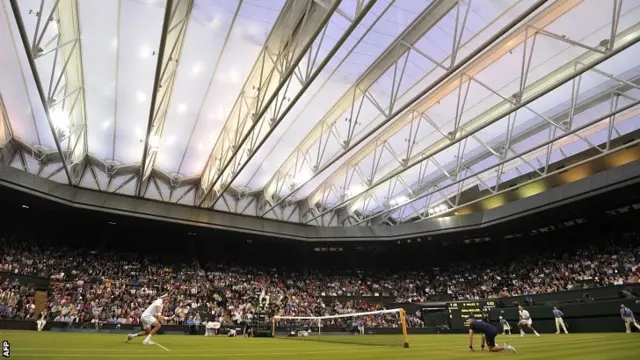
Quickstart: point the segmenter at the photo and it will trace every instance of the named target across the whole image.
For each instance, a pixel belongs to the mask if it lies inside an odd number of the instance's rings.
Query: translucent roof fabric
[[[616,0],[498,1],[470,0],[116,0],[0,0],[0,78],[0,146],[14,140],[20,146],[10,165],[61,183],[102,191],[312,225],[339,226],[395,224],[449,214],[481,198],[461,199],[462,192],[474,190],[499,195],[504,182],[529,173],[541,178],[555,174],[550,165],[594,147],[599,157],[621,150],[610,144],[640,127],[637,102],[640,97],[640,2]]]

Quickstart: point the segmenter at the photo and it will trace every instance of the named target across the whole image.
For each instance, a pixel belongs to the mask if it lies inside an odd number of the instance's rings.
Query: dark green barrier
[[[601,332],[624,331],[624,324],[620,317],[620,305],[624,304],[636,313],[640,313],[640,302],[634,299],[624,300],[623,299],[613,300],[595,301],[565,304],[557,307],[565,314],[564,319],[568,326],[570,332]],[[525,306],[525,308],[530,314],[533,320],[533,325],[540,333],[547,333],[556,331],[554,318],[552,313],[553,307],[546,305],[539,305],[537,306]],[[518,308],[513,307],[509,308],[496,308],[489,311],[489,319],[491,323],[498,324],[498,317],[501,316],[508,320],[514,330],[518,320]]]

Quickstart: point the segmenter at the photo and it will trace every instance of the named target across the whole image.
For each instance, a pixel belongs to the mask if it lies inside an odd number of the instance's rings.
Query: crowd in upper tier
[[[446,267],[388,274],[368,271],[342,270],[323,271],[306,269],[297,271],[205,263],[195,260],[169,265],[144,256],[91,251],[62,247],[41,246],[31,239],[23,239],[11,234],[0,235],[0,318],[25,319],[35,318],[35,287],[29,284],[29,276],[46,277],[50,283],[48,305],[51,320],[73,322],[137,323],[146,306],[162,293],[169,293],[172,300],[165,308],[166,315],[180,314],[179,318],[199,321],[221,319],[225,322],[243,323],[250,320],[261,297],[275,314],[283,316],[317,316],[343,314],[383,309],[386,304],[397,302],[421,302],[444,295],[451,299],[495,298],[518,295],[536,294],[566,290],[575,284],[587,281],[593,286],[640,283],[640,242],[636,233],[622,242],[576,247],[562,254],[550,255],[546,250],[539,253],[526,252],[509,256],[483,257],[470,262],[455,262]],[[387,317],[369,317],[364,319],[366,326],[387,326],[398,320]],[[408,314],[409,326],[422,326],[418,314]]]

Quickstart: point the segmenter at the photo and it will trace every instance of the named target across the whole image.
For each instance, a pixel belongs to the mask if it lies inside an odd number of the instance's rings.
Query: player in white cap
[[[164,319],[162,315],[164,301],[168,299],[168,294],[164,294],[153,302],[142,314],[140,319],[143,329],[142,331],[136,334],[128,334],[126,342],[128,342],[132,339],[139,336],[148,335],[142,343],[146,345],[153,345],[152,336],[159,330]]]

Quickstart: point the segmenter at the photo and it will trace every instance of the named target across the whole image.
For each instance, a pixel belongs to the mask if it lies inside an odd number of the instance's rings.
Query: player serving
[[[524,327],[531,329],[536,336],[540,336],[539,334],[532,325],[532,319],[528,311],[526,310],[521,306],[518,307],[519,311],[519,321],[518,325],[520,329],[520,331],[521,337],[525,336]]]
[[[168,297],[168,294],[164,294],[150,305],[141,315],[141,323],[144,330],[136,334],[128,334],[126,342],[128,342],[134,338],[139,336],[148,335],[143,342],[144,345],[151,345],[155,344],[152,340],[152,336],[159,330],[164,319],[162,313],[164,302]]]
[[[506,351],[515,353],[516,349],[506,343],[502,346],[496,346],[496,338],[499,332],[497,328],[490,324],[479,319],[475,319],[471,314],[468,319],[469,323],[469,348],[471,351],[475,351],[473,347],[473,337],[474,333],[482,334],[481,350],[484,350],[486,342],[487,347],[490,352],[497,352]]]

